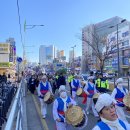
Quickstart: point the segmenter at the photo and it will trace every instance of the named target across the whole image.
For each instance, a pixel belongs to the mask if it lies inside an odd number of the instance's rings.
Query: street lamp
[[[33,29],[35,27],[40,26],[41,27],[45,25],[27,25],[25,20],[24,25],[24,33],[26,33],[26,29]],[[24,36],[24,40],[23,51],[23,60],[25,60],[25,38]],[[33,46],[27,46],[30,47],[35,47]]]
[[[118,78],[120,75],[120,63],[119,50],[120,52],[119,47],[119,40],[118,42],[119,38],[118,35],[119,31],[118,33],[119,25],[126,21],[126,19],[122,19],[124,20],[121,20],[121,22],[113,26],[108,27],[111,28],[116,27],[117,33],[117,49],[118,63]]]
[[[31,29],[37,26],[45,26],[43,25],[26,25],[26,29]]]
[[[75,45],[70,48],[73,48],[73,67],[75,71],[74,59],[74,48],[77,46]]]

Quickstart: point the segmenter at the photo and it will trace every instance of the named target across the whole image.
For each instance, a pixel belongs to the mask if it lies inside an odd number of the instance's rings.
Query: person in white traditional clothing
[[[71,81],[72,93],[72,97],[76,102],[77,100],[76,96],[77,98],[76,93],[76,92],[80,86],[81,87],[82,87],[81,83],[79,79],[79,76],[78,75],[74,75],[74,79]]]
[[[95,117],[98,117],[99,116],[96,110],[95,109],[93,101],[93,99],[92,99],[94,94],[97,93],[95,85],[93,82],[93,78],[95,78],[93,76],[89,76],[88,78],[88,82],[86,84],[84,88],[84,91],[87,95],[87,104],[86,111],[88,115],[89,113],[89,111],[90,107],[91,107]]]
[[[116,83],[117,87],[115,88],[114,89],[111,95],[111,97],[115,99],[117,101],[116,105],[116,109],[118,117],[119,118],[125,121],[127,121],[124,111],[125,104],[124,106],[123,100],[124,96],[128,94],[128,90],[123,86],[123,79],[122,78],[118,78],[116,81]]]
[[[67,96],[66,90],[64,85],[61,85],[59,89],[59,94],[60,96],[56,99],[55,100],[53,106],[53,117],[56,122],[56,126],[57,130],[69,130],[70,124],[69,126],[66,122],[65,115],[66,110],[73,105],[76,105],[76,103],[71,97]]]
[[[129,124],[126,122],[121,120],[117,117],[115,105],[115,101],[109,94],[105,93],[103,94],[102,94],[99,96],[95,105],[95,107],[97,111],[98,112],[101,119],[101,121],[97,123],[95,127],[91,130],[130,130],[130,124]]]
[[[41,80],[41,81],[38,86],[38,96],[40,100],[41,108],[41,113],[43,118],[45,119],[46,117],[47,111],[46,108],[47,110],[47,105],[44,101],[43,99],[46,93],[49,91],[52,93],[52,88],[50,84],[47,80],[47,79],[46,75],[44,75]]]

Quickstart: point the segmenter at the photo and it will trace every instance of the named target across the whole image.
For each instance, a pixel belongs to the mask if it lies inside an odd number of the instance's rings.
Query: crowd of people
[[[55,96],[55,99],[53,105],[53,117],[56,123],[56,126],[57,130],[69,130],[69,125],[66,120],[65,112],[70,108],[74,106],[78,106],[78,97],[77,92],[79,88],[81,88],[83,92],[82,91],[81,97],[86,98],[83,103],[86,105],[86,110],[83,110],[84,114],[85,112],[86,119],[90,112],[91,107],[95,118],[100,118],[100,120],[93,129],[94,130],[130,130],[130,123],[129,125],[125,114],[125,104],[123,103],[123,99],[126,95],[130,95],[127,89],[123,86],[123,80],[124,79],[120,78],[116,80],[116,85],[112,93],[109,89],[109,83],[106,77],[105,76],[104,78],[102,73],[93,74],[95,73],[91,72],[86,82],[82,82],[82,77],[78,75],[80,74],[69,73],[66,77],[63,73],[52,75],[43,74],[26,76],[28,89],[32,94],[35,94],[35,90],[37,92],[41,106],[41,114],[44,120],[47,116],[47,105],[44,101],[45,94],[49,91],[51,94]],[[98,92],[99,96],[95,99],[93,98]],[[88,122],[86,122],[85,126],[87,130],[87,123],[90,123]],[[57,90],[58,92],[58,97],[56,94]],[[69,86],[69,92],[67,86]]]

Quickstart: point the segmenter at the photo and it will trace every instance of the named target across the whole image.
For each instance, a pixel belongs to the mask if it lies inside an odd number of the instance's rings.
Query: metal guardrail
[[[123,79],[123,86],[125,86],[128,90],[129,92],[130,90],[130,77],[122,77]],[[117,79],[119,78],[115,77],[113,79],[109,80],[109,83],[113,83],[114,85],[114,87],[116,87],[116,83],[115,85]]]
[[[23,80],[22,80],[19,85],[16,95],[16,96],[13,103],[12,108],[10,112],[10,114],[5,127],[5,130],[23,130],[23,100],[22,100],[25,95],[25,94],[24,90],[25,91],[24,87],[26,86],[22,85],[23,84]],[[14,127],[15,125],[15,129]]]
[[[7,120],[7,114],[9,109],[14,96],[15,96],[17,89],[16,87],[13,83],[9,82],[4,83],[6,82],[1,82],[0,85],[0,130],[2,130],[4,124]]]

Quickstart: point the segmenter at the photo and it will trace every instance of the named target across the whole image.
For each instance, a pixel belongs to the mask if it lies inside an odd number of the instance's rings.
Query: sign
[[[21,57],[17,57],[17,62],[20,63],[22,62],[22,58]]]
[[[6,68],[10,67],[10,66],[9,62],[2,62],[4,63],[0,63],[0,68]]]
[[[10,53],[10,44],[6,43],[0,43],[0,53],[5,54]]]
[[[57,64],[58,67],[61,67],[63,65],[61,64]]]
[[[66,60],[66,56],[61,56],[62,61],[63,60]]]

